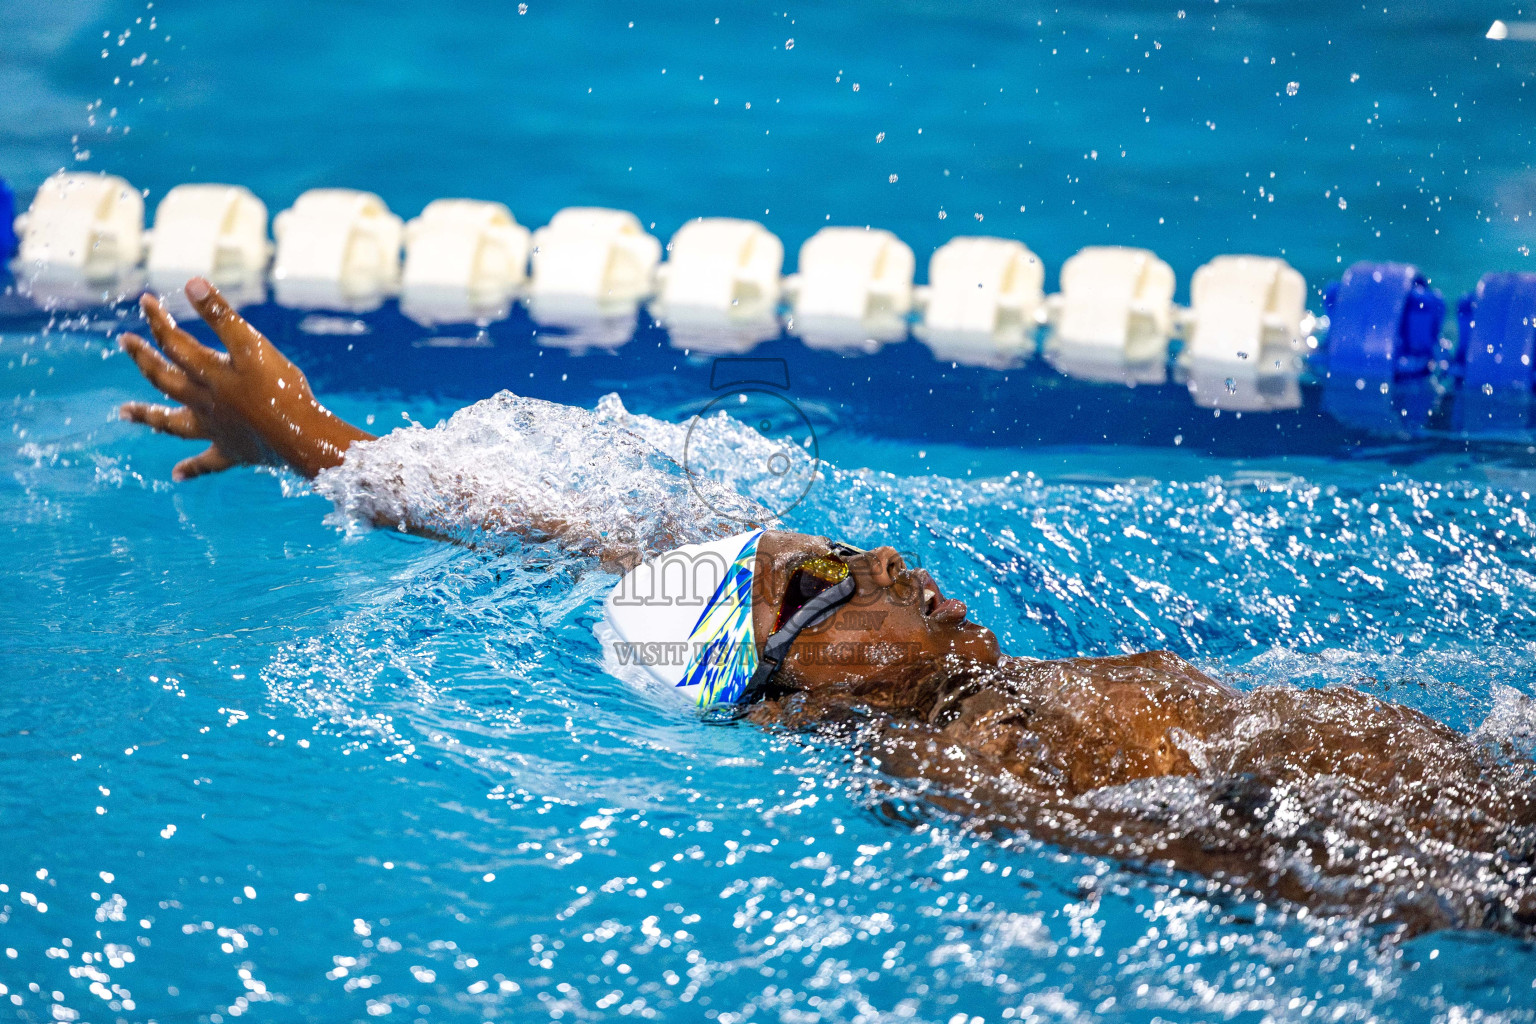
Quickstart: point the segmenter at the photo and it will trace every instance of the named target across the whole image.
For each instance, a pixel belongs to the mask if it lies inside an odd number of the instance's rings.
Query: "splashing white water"
[[[1479,727],[1472,734],[1474,738],[1503,750],[1536,760],[1536,698],[1524,694],[1510,686],[1495,683],[1492,695],[1494,705]]]
[[[524,533],[561,535],[572,549],[589,550],[614,541],[648,553],[727,534],[764,513],[739,491],[750,488],[743,448],[774,443],[723,416],[706,422],[694,435],[705,470],[689,476],[677,462],[687,428],[629,414],[615,395],[607,396],[594,412],[503,392],[460,411],[433,428],[409,425],[374,441],[354,445],[343,464],[320,474],[314,489],[337,504],[330,521],[351,528],[386,523],[478,546],[499,546]]]

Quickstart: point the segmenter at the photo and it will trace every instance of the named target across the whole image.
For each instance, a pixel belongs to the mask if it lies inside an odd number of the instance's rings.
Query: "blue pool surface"
[[[606,579],[568,558],[474,552],[385,532],[349,534],[322,522],[330,506],[292,477],[248,470],[173,486],[169,468],[191,449],[116,422],[113,406],[151,393],[107,339],[112,321],[35,322],[0,334],[0,386],[11,428],[0,456],[0,594],[0,1021],[520,1021],[524,1020],[893,1021],[1536,1021],[1536,946],[1500,935],[1444,932],[1406,940],[1282,905],[1139,876],[1103,859],[979,840],[914,803],[894,822],[871,771],[822,741],[702,724],[605,674],[592,628]],[[118,172],[157,197],[184,180],[248,184],[275,211],[315,185],[367,187],[407,217],[440,195],[501,199],[532,226],[568,204],[632,208],[662,237],[701,213],[758,218],[794,247],[826,221],[888,227],[925,256],[955,233],[983,231],[1022,238],[1054,268],[1087,243],[1146,244],[1187,275],[1218,251],[1282,253],[1316,286],[1357,258],[1413,258],[1450,294],[1492,269],[1532,269],[1531,87],[1536,48],[1482,39],[1492,17],[1522,18],[1515,5],[1264,3],[1075,4],[559,5],[123,4],[59,1],[40,11],[11,4],[0,37],[0,171],[24,196],[60,165]],[[1160,405],[1145,390],[1056,382],[1031,367],[1023,390],[936,363],[910,343],[865,364],[779,343],[831,467],[787,524],[913,552],[1013,653],[1057,657],[1168,647],[1236,686],[1347,684],[1531,750],[1536,671],[1536,466],[1526,445],[1364,442],[1310,406],[1283,424]],[[573,357],[512,329],[479,354],[385,331],[354,338],[306,334],[273,312],[268,321],[337,411],[380,432],[407,421],[430,423],[501,386],[589,407],[611,390],[637,413],[680,421],[709,401],[708,363],[657,347]]]
[[[1264,2],[927,3],[707,4],[564,4],[448,5],[119,3],[57,0],[41,15],[16,5],[0,46],[12,102],[3,116],[4,174],[25,197],[61,165],[110,171],[148,190],[148,205],[187,180],[246,184],[276,212],[312,186],[369,188],[408,218],[436,197],[459,196],[505,201],[522,223],[538,226],[564,205],[630,208],[664,240],[686,220],[702,215],[756,218],[785,239],[790,270],[798,244],[827,222],[892,229],[917,251],[921,279],[931,250],[957,234],[991,233],[1025,240],[1053,274],[1067,256],[1090,243],[1146,245],[1172,264],[1184,290],[1195,267],[1223,251],[1284,255],[1316,287],[1358,258],[1416,261],[1447,294],[1468,290],[1485,270],[1536,270],[1530,251],[1536,206],[1530,127],[1536,48],[1484,39],[1493,17],[1520,21],[1519,4]]]

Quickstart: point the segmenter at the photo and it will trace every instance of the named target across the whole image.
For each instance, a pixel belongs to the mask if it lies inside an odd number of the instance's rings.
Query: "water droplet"
[[[1341,196],[1338,201],[1338,207],[1341,211],[1347,209],[1347,204],[1346,200]]]
[[[785,41],[784,48],[787,50],[792,50],[795,45],[795,40],[792,38],[790,38]]]
[[[1491,383],[1486,383],[1482,385],[1482,394],[1490,396],[1493,394],[1494,389]]]
[[[1295,96],[1299,90],[1299,82],[1292,81],[1287,83],[1286,88],[1286,92],[1288,96]]]
[[[886,136],[886,132],[882,131],[878,133],[875,140],[877,144],[882,142]]]
[[[1228,393],[1236,394],[1238,389],[1237,384],[1234,378],[1229,377],[1224,381]]]
[[[893,184],[898,181],[898,175],[893,173],[894,174],[889,175],[888,181]]]

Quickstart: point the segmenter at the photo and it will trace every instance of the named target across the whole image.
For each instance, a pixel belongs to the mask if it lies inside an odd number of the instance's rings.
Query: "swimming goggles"
[[[744,705],[758,700],[788,654],[790,647],[802,631],[822,621],[854,595],[857,586],[846,560],[863,553],[862,550],[841,542],[833,542],[828,556],[813,557],[801,563],[790,576],[773,630],[765,642],[762,657],[739,702]]]

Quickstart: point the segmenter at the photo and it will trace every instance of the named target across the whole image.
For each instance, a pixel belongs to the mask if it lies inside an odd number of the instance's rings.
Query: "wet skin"
[[[758,724],[826,735],[863,749],[889,780],[921,782],[922,804],[957,814],[969,828],[1010,841],[1018,834],[1130,863],[1195,871],[1231,886],[1417,930],[1469,926],[1536,936],[1536,776],[1529,761],[1477,742],[1425,716],[1348,688],[1233,690],[1168,652],[1048,661],[1002,657],[993,633],[967,619],[967,608],[887,546],[846,558],[857,585],[856,596],[798,639],[780,671],[777,692],[750,712]],[[153,297],[141,302],[160,351],[135,334],[120,340],[144,376],[181,407],[126,403],[119,415],[164,433],[211,442],[207,450],[176,465],[178,481],[249,463],[285,464],[308,476],[341,463],[350,444],[373,437],[339,419],[318,403],[302,373],[201,279],[191,281],[186,295],[224,343],[226,353],[208,349],[179,328]],[[830,554],[827,537],[770,530],[759,541],[753,615],[759,644],[771,634],[789,578],[800,562]],[[499,525],[593,550],[577,523],[518,523],[514,508]],[[650,552],[602,551],[603,562],[622,566]]]
[[[352,442],[374,437],[339,419],[319,404],[302,372],[246,321],[204,279],[194,278],[185,289],[189,301],[224,343],[225,353],[206,347],[180,328],[156,298],[145,294],[140,303],[160,351],[136,333],[123,333],[118,341],[148,381],[173,401],[182,403],[179,407],[138,402],[126,403],[118,409],[120,417],[181,438],[210,441],[208,449],[177,464],[172,478],[184,480],[246,464],[286,464],[308,477],[339,463]]]
[[[1344,686],[1313,690],[1271,685],[1244,693],[1214,681],[1168,651],[1044,662],[1014,658],[901,680],[884,678],[790,695],[755,708],[756,722],[826,736],[860,749],[888,778],[916,783],[911,789],[893,783],[892,814],[911,818],[915,804],[939,807],[961,818],[969,829],[1014,843],[1022,837],[1107,856],[1143,869],[1193,871],[1227,888],[1277,897],[1414,934],[1445,928],[1489,929],[1536,938],[1536,767],[1511,751],[1475,741],[1423,714]]]

